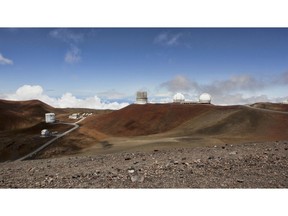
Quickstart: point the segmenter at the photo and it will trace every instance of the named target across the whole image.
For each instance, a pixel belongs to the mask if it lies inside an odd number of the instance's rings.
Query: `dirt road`
[[[54,142],[60,138],[70,133],[80,127],[78,126],[80,125],[76,124],[84,120],[86,118],[83,118],[81,119],[75,123],[67,123],[61,122],[56,124],[61,124],[74,126],[74,127],[60,134],[58,134],[52,139],[45,143],[41,146],[32,152],[16,160],[17,161],[21,161],[29,158],[35,155],[42,150],[53,143]]]

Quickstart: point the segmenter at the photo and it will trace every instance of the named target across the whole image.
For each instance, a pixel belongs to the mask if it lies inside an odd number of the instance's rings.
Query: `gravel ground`
[[[91,156],[67,157],[52,159],[30,160],[19,162],[10,162],[0,163],[0,188],[288,188],[288,141],[277,141],[273,142],[236,144],[238,145],[225,144],[221,146],[194,148],[176,148],[168,150],[159,150],[155,149],[151,152],[120,153]]]

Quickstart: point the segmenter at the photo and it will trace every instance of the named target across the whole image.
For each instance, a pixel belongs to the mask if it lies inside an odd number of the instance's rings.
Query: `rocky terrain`
[[[225,144],[212,147],[180,148],[182,147],[164,150],[155,149],[149,152],[122,152],[111,154],[66,157],[50,159],[32,160],[0,163],[0,188],[288,188],[288,141],[273,141],[275,142],[247,143],[234,145],[232,144]]]
[[[221,106],[203,104],[161,104],[131,105],[116,111],[73,109],[57,109],[49,106],[39,101],[24,101],[16,102],[0,100],[0,162],[0,188],[288,188],[288,104],[261,103],[249,105]],[[40,138],[39,132],[44,128],[61,133],[69,129],[67,125],[43,123],[43,119],[46,112],[55,112],[57,120],[66,122],[70,113],[83,112],[94,113],[80,123],[80,128],[57,140],[26,161],[14,161],[21,156],[26,155],[51,138]]]

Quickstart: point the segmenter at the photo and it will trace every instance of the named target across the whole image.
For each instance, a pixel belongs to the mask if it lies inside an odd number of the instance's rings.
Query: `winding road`
[[[21,161],[31,157],[36,154],[40,151],[45,148],[51,144],[55,141],[64,136],[70,133],[80,127],[79,126],[78,124],[77,124],[85,119],[85,117],[74,123],[66,123],[62,122],[57,124],[64,124],[74,126],[74,127],[68,130],[67,131],[56,136],[54,138],[47,142],[43,145],[37,149],[30,153],[25,156],[22,157],[16,160],[17,161]],[[282,111],[271,110],[262,108],[253,107],[249,105],[243,105],[246,107],[251,108],[249,109],[260,110],[266,112],[275,113],[286,114],[287,116],[288,112]]]
[[[79,128],[79,127],[78,123],[84,120],[85,118],[85,117],[83,118],[78,121],[74,123],[63,123],[65,122],[57,123],[58,124],[62,124],[74,126],[74,127],[70,129],[63,133],[57,135],[52,139],[41,146],[37,149],[30,153],[16,160],[17,161],[21,161],[31,157],[36,154],[40,151],[45,148],[51,144],[55,141],[64,136],[70,133],[78,128]]]

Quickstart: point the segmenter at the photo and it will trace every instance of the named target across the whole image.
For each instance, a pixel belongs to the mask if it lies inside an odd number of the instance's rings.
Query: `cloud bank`
[[[129,105],[128,103],[108,102],[102,102],[98,96],[89,97],[82,99],[75,96],[68,92],[64,94],[59,98],[52,97],[45,95],[42,87],[38,85],[24,85],[18,88],[16,92],[12,94],[3,94],[1,97],[6,100],[14,100],[14,101],[38,99],[54,107],[59,108],[80,108],[103,109],[108,109],[117,110]]]
[[[164,90],[168,91],[171,98],[177,91],[182,93],[186,96],[184,97],[193,98],[195,101],[201,93],[206,92],[212,95],[213,103],[218,104],[246,104],[260,102],[281,102],[288,97],[276,97],[272,98],[267,95],[259,93],[263,90],[279,86],[284,86],[288,84],[288,72],[287,72],[266,82],[249,75],[244,74],[240,75],[236,75],[224,80],[216,80],[210,83],[206,84],[202,84],[198,82],[191,80],[184,76],[179,75],[168,81],[164,82],[160,85],[160,90]]]
[[[3,65],[13,65],[13,61],[7,58],[5,58],[0,52],[0,64]]]
[[[175,93],[179,91],[183,91],[185,92],[189,91],[193,89],[199,89],[199,87],[198,83],[187,78],[183,76],[179,75],[177,76],[171,80],[165,82],[160,85],[161,88],[165,88],[169,91],[173,93]]]
[[[106,91],[104,92],[100,92],[96,94],[102,98],[108,99],[111,100],[120,99],[126,96],[125,95],[125,94],[117,92],[117,91],[113,89],[113,90]]]

